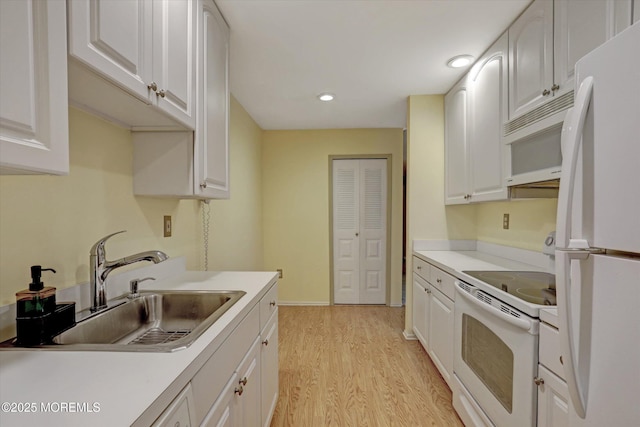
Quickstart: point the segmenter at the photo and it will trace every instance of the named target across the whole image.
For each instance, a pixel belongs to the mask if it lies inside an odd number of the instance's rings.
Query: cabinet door
[[[201,424],[201,427],[232,427],[241,425],[240,421],[238,418],[237,401],[239,398],[238,376],[235,372],[223,390],[218,399],[206,416]]]
[[[238,368],[238,383],[239,395],[237,413],[237,417],[239,424],[245,427],[260,427],[261,423],[261,359],[261,340],[257,338]]]
[[[229,113],[228,64],[229,56],[229,30],[221,15],[212,0],[199,0],[199,48],[199,91],[197,129],[195,149],[195,171],[194,194],[201,196],[215,198],[230,198],[228,129]]]
[[[174,427],[178,426],[187,427],[194,425],[194,416],[193,395],[190,382],[174,400],[153,425],[153,427]]]
[[[567,384],[548,370],[542,365],[538,365],[538,377],[544,381],[538,387],[538,427],[564,427],[569,425],[569,394]]]
[[[430,307],[429,314],[429,352],[430,356],[451,389],[452,386],[453,362],[454,334],[454,318],[453,313],[454,303],[442,293],[436,289],[432,289],[431,296],[429,303]]]
[[[507,147],[502,141],[502,127],[506,117],[507,95],[507,60],[508,40],[506,32],[476,63],[469,76],[469,157],[470,167],[471,201],[507,200],[508,193],[505,181],[505,177],[509,172],[507,163],[509,159]]]
[[[633,22],[635,23],[640,21],[640,0],[634,0],[633,9],[634,14],[633,18]]]
[[[68,142],[68,109],[66,49],[66,7],[63,1],[47,2],[35,0],[21,1],[0,1],[0,27],[2,31],[0,42],[0,171],[4,174],[37,172],[36,173],[68,174],[69,169]]]
[[[153,17],[152,2],[147,0],[92,0],[69,0],[69,54],[79,60],[146,103],[150,103],[150,91],[147,86],[152,82]]]
[[[468,164],[467,127],[467,109],[468,97],[467,82],[464,78],[447,93],[444,100],[445,106],[445,204],[455,204],[468,203],[469,195]]]
[[[261,411],[261,420],[262,426],[269,427],[275,409],[278,398],[279,376],[278,343],[278,310],[276,309],[271,318],[265,327],[261,335],[261,394],[262,398]]]
[[[424,348],[428,351],[428,330],[427,326],[429,305],[429,298],[430,286],[421,278],[415,274],[413,276],[413,300],[412,304],[413,314],[413,328],[414,332]]]
[[[551,88],[553,84],[553,2],[548,0],[535,0],[512,25],[508,30],[509,44],[509,121],[521,115],[544,103],[551,95]]]
[[[630,25],[631,21],[632,0],[612,0],[594,1],[572,0],[554,0],[554,82],[557,89],[556,96],[574,90],[574,68],[577,61],[585,55]]]
[[[196,88],[196,10],[195,5],[197,0],[155,0],[153,4],[153,80],[157,84],[156,99],[158,107],[182,122],[190,128],[195,128]]]

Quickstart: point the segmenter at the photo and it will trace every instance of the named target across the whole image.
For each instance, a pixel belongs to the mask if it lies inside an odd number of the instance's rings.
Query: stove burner
[[[544,305],[556,305],[555,290],[555,276],[546,272],[524,271],[520,272],[516,271],[462,271],[464,273],[505,292],[525,301],[535,304]]]

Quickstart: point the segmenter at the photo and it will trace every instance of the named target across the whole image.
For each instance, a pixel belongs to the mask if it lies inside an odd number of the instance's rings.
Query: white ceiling
[[[446,67],[447,59],[459,54],[470,54],[477,58],[495,40],[524,9],[531,0],[215,0],[231,29],[231,92],[262,129],[397,128],[406,127],[406,100],[409,95],[445,93],[467,70]],[[317,100],[316,96],[324,91],[336,94],[336,99],[328,103]]]

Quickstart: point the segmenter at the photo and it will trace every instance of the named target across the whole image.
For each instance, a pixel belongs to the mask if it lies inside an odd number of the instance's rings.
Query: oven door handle
[[[498,309],[492,306],[482,302],[464,290],[459,281],[455,281],[456,285],[459,288],[458,293],[469,302],[503,320],[514,326],[529,332],[532,332],[532,322],[524,319],[514,317],[504,313]],[[476,292],[477,288],[471,291]]]

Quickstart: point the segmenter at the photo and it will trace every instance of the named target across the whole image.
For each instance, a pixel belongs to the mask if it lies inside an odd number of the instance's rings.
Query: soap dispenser
[[[31,276],[32,280],[29,286],[29,288],[16,293],[17,307],[16,306],[17,317],[23,318],[26,317],[39,317],[53,313],[56,307],[56,287],[45,287],[41,279],[42,271],[49,271],[56,273],[55,269],[47,268],[43,269],[40,265],[35,265],[31,267]]]
[[[41,279],[42,271],[56,272],[53,268],[43,268],[39,265],[33,265],[31,269],[31,282],[28,289],[16,293],[16,329],[17,335],[15,344],[21,346],[31,346],[50,343],[53,337],[65,330],[75,326],[75,302],[56,303],[56,287],[45,287]]]

